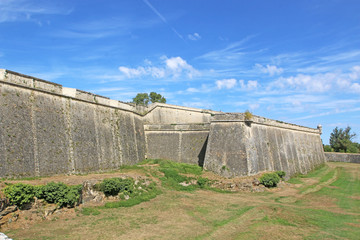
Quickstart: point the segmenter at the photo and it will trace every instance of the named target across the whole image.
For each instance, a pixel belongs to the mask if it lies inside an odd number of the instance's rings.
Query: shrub
[[[260,183],[264,185],[264,186],[269,188],[272,187],[276,187],[280,180],[280,177],[275,173],[266,173],[262,175],[260,179]]]
[[[210,180],[207,178],[199,177],[197,181],[198,186],[201,188],[205,188],[209,186],[210,184]]]
[[[21,208],[26,204],[32,202],[34,198],[34,186],[26,184],[21,183],[17,183],[12,185],[7,186],[4,190],[5,196],[9,199],[10,203],[15,205]]]
[[[331,147],[330,145],[324,145],[324,152],[333,152],[334,151]]]
[[[130,178],[125,179],[117,178],[111,178],[109,179],[104,179],[102,183],[100,185],[100,190],[107,196],[115,196],[119,194],[121,192],[125,194],[125,195],[129,195],[134,192],[134,180]]]
[[[69,186],[63,183],[59,182],[60,183],[51,182],[45,185],[35,187],[35,196],[40,199],[44,199],[46,202],[51,203],[55,203],[59,205],[61,207],[67,206],[71,207],[75,206],[78,202],[80,198],[82,187],[81,185]]]
[[[283,171],[276,171],[275,173],[282,179],[285,177],[286,173]]]
[[[244,115],[245,121],[249,121],[253,118],[253,114],[248,110],[246,110]]]
[[[4,189],[5,196],[9,199],[10,203],[16,205],[21,209],[24,205],[33,201],[35,196],[40,199],[44,199],[47,203],[55,203],[62,207],[67,206],[71,207],[78,203],[82,189],[82,185],[70,186],[66,185],[63,183],[59,183],[51,182],[46,185],[38,186],[34,186],[27,184],[19,183],[9,186]]]

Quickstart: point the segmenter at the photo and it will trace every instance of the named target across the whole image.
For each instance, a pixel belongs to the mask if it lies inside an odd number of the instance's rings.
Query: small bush
[[[275,173],[282,179],[285,177],[286,173],[283,171],[276,171]]]
[[[33,201],[34,197],[34,186],[26,184],[20,183],[19,183],[7,186],[4,190],[5,196],[9,199],[10,203],[17,206],[21,208],[26,204],[27,204]]]
[[[260,183],[264,185],[264,186],[269,188],[274,187],[276,187],[280,180],[280,177],[275,173],[266,173],[260,177]]]
[[[117,196],[120,192],[129,195],[134,192],[134,180],[130,178],[125,179],[117,178],[112,178],[108,179],[104,179],[102,183],[100,185],[100,190],[107,196]]]
[[[197,185],[201,188],[205,188],[209,186],[210,186],[210,180],[207,178],[199,177],[197,181]]]
[[[253,114],[248,110],[246,110],[244,115],[245,121],[249,121],[253,118]]]
[[[46,202],[51,203],[55,203],[59,205],[61,207],[67,206],[71,207],[75,206],[78,202],[80,198],[80,195],[82,187],[81,185],[71,186],[69,186],[63,183],[59,182],[60,183],[51,182],[45,185],[35,187],[35,196],[40,199],[44,199]]]
[[[324,152],[333,152],[334,151],[331,147],[330,145],[324,145]]]

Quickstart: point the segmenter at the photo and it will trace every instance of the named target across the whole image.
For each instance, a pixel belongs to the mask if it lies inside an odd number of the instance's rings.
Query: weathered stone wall
[[[211,120],[210,131],[204,164],[204,168],[212,171],[227,177],[253,175],[263,171],[268,171],[283,170],[290,176],[296,173],[306,173],[324,162],[324,157],[320,133],[319,129],[313,129],[280,122],[260,117],[253,116],[250,121],[246,121],[243,114],[220,114],[215,116]]]
[[[344,153],[343,153],[325,152],[325,158],[327,162],[341,162],[356,163],[360,163],[360,154]]]
[[[65,88],[60,85],[5,70],[0,70],[0,177],[41,176],[65,173],[84,173],[118,168],[120,165],[137,163],[145,158],[145,135],[141,116],[134,112],[135,108],[129,105],[75,89]]]
[[[202,166],[204,161],[207,142],[207,138],[209,133],[209,124],[158,124],[156,125],[145,125],[146,146],[147,152],[147,158],[154,159],[167,159],[175,161],[200,165]]]
[[[158,158],[203,165],[207,169],[226,176],[252,175],[262,171],[283,170],[290,175],[300,172],[305,173],[324,162],[324,156],[319,130],[293,125],[255,116],[249,121],[245,121],[243,114],[227,114],[206,110],[156,103],[148,107],[136,106],[60,85],[6,70],[0,70],[0,177],[41,176],[58,174],[79,173],[115,169],[124,164],[134,164],[146,158]]]
[[[150,124],[184,124],[205,123],[210,123],[211,116],[214,114],[219,113],[214,111],[187,107],[178,106],[174,105],[159,103],[150,104],[149,107],[143,110],[146,114],[144,117],[144,122]]]

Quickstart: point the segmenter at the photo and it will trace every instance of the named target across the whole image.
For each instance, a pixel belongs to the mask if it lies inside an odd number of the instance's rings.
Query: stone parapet
[[[325,153],[325,158],[327,162],[339,162],[356,163],[360,163],[360,154],[346,153],[345,153],[326,152]]]
[[[207,131],[207,133],[210,129],[210,124],[208,123],[202,123],[198,124],[156,124],[150,125],[148,124],[144,125],[144,130],[147,131]]]
[[[245,114],[246,113],[222,113],[220,114],[213,114],[211,121],[213,123],[223,123],[230,122],[228,123],[235,122],[243,122],[247,124],[249,126],[251,126],[251,124],[255,124],[274,127],[292,130],[304,132],[314,133],[317,134],[321,134],[321,130],[318,128],[316,129],[297,125],[280,121],[276,120],[269,119],[264,117],[253,115],[250,119],[246,119]]]

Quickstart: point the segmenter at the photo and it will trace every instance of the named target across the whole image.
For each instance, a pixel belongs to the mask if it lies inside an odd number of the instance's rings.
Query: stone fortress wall
[[[325,152],[325,160],[328,162],[339,162],[356,163],[360,163],[360,154],[346,153],[329,152]]]
[[[286,172],[288,177],[297,173],[306,173],[311,170],[316,166],[324,163],[324,155],[322,143],[320,136],[321,132],[321,128],[315,129],[294,125],[257,116],[252,116],[248,121],[243,113],[227,113],[215,115],[211,121],[210,131],[204,163],[204,168],[228,177],[252,175],[265,171],[274,171],[281,170]]]
[[[136,106],[79,90],[65,87],[58,84],[6,70],[0,69],[0,177],[44,176],[63,174],[83,173],[116,169],[123,165],[135,164],[146,158],[160,158],[189,163],[199,164],[208,169],[226,176],[251,175],[261,171],[272,170],[283,170],[292,175],[298,172],[305,173],[315,166],[324,162],[324,154],[322,148],[319,130],[297,126],[255,116],[251,123],[244,121],[242,114],[228,114],[207,110],[158,103],[152,104],[147,107]]]

